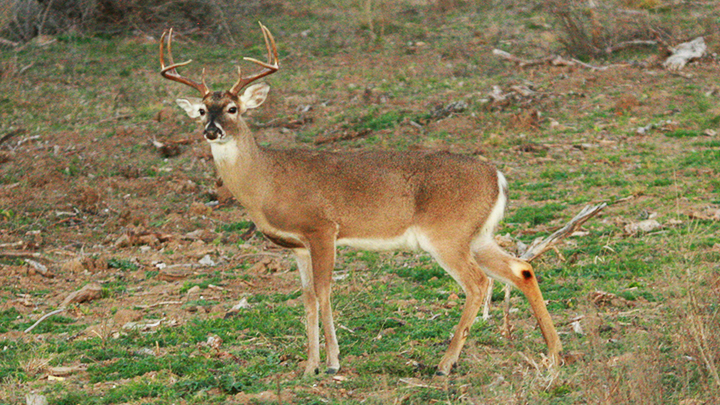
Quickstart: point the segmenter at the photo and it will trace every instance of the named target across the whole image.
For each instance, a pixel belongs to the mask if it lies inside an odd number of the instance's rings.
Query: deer
[[[551,366],[560,365],[562,345],[547,309],[532,266],[504,251],[495,241],[493,232],[503,216],[508,197],[508,182],[494,165],[479,157],[439,151],[319,151],[307,149],[276,149],[259,145],[241,114],[262,105],[268,94],[269,86],[266,82],[252,83],[280,70],[276,41],[267,27],[260,23],[267,51],[267,63],[247,56],[243,59],[262,67],[259,72],[246,76],[237,68],[238,79],[228,91],[211,91],[206,84],[205,68],[200,82],[181,76],[176,70],[192,62],[173,63],[172,54],[172,29],[164,32],[160,40],[160,72],[163,77],[199,90],[202,98],[182,98],[175,101],[191,118],[199,120],[220,178],[244,209],[259,231],[271,242],[292,251],[299,270],[308,344],[304,375],[320,374],[320,321],[323,327],[327,374],[338,373],[340,353],[331,304],[332,277],[338,245],[368,250],[421,250],[427,252],[464,290],[466,298],[459,322],[436,371],[437,375],[448,375],[458,360],[486,293],[490,278],[516,286],[527,298],[547,346]],[[167,65],[164,46],[167,39]]]

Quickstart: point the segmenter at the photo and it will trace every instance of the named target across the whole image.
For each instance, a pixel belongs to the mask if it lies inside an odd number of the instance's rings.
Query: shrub
[[[593,58],[608,55],[610,47],[636,40],[653,40],[664,30],[658,27],[658,22],[651,14],[643,10],[630,9],[633,5],[625,1],[590,2],[578,0],[553,0],[547,3],[549,12],[556,20],[560,34],[560,42],[568,53],[578,58],[587,60]]]
[[[217,2],[209,0],[36,0],[0,0],[0,35],[8,40],[25,42],[41,34],[55,35],[60,34],[107,34],[123,32],[136,29],[145,30],[163,28],[171,25],[178,29],[186,29],[210,26],[216,17]]]

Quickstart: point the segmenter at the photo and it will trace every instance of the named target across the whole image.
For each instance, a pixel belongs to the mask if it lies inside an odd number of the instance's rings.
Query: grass
[[[477,320],[453,375],[442,380],[432,376],[463,310],[464,292],[429,256],[410,252],[378,253],[340,249],[332,299],[343,364],[339,376],[301,377],[306,342],[300,287],[293,263],[258,237],[239,239],[251,226],[241,206],[224,200],[220,209],[195,213],[191,205],[216,200],[214,165],[194,123],[174,108],[174,98],[191,95],[189,90],[158,77],[157,42],[135,37],[62,36],[54,44],[0,50],[1,59],[29,69],[13,76],[0,76],[0,136],[20,127],[27,132],[0,143],[0,244],[17,243],[52,260],[53,279],[30,274],[25,259],[0,257],[0,403],[22,403],[27,392],[43,393],[51,404],[191,404],[275,402],[280,391],[284,403],[363,403],[367,404],[490,403],[574,404],[581,403],[714,403],[720,396],[719,268],[720,221],[693,218],[691,214],[720,206],[720,146],[709,130],[720,131],[720,102],[712,93],[718,66],[705,59],[686,68],[692,81],[653,66],[595,71],[552,66],[518,69],[491,56],[494,47],[530,58],[561,50],[555,25],[543,10],[512,1],[501,8],[469,1],[443,13],[435,5],[371,2],[371,11],[345,1],[330,9],[314,1],[286,11],[232,22],[237,45],[215,43],[205,30],[176,41],[175,60],[196,60],[181,72],[195,79],[205,66],[213,90],[233,83],[241,56],[264,57],[256,19],[271,28],[279,44],[282,70],[268,79],[272,87],[268,102],[247,118],[259,141],[274,147],[313,147],[315,138],[334,130],[369,134],[356,139],[323,145],[324,149],[392,149],[437,148],[481,155],[500,166],[510,183],[510,206],[498,233],[528,243],[562,225],[587,204],[608,200],[613,203],[572,237],[534,262],[543,293],[569,358],[567,364],[551,371],[543,366],[544,345],[526,299],[516,290],[511,294],[513,340],[501,336],[502,303],[493,304],[488,321]],[[57,306],[66,295],[95,280],[104,288],[100,300],[77,304],[43,322],[27,336],[20,332]],[[717,8],[701,3],[682,5],[695,12],[647,11],[691,35],[693,15],[717,16]],[[519,83],[532,87],[538,95],[501,105],[482,102],[495,85],[506,92]],[[149,245],[122,245],[120,236],[128,232],[169,238]],[[165,159],[148,141],[180,141],[181,155]],[[646,233],[627,233],[625,225],[652,218],[662,227]],[[437,108],[462,99],[469,108],[440,118],[433,115]],[[126,311],[142,322],[161,322],[147,330],[122,328]],[[49,381],[50,367],[82,366],[63,380]],[[62,265],[72,257],[91,257],[96,264],[77,270]],[[540,112],[537,126],[525,126],[516,118],[533,109]],[[165,265],[184,272],[178,280],[164,279]],[[630,56],[638,61],[654,57],[656,50],[639,50]],[[594,64],[624,63],[623,55],[610,55]],[[90,205],[81,192],[95,189],[98,201]],[[209,254],[217,266],[204,268],[198,260]],[[617,100],[634,98],[638,102],[618,109]],[[495,286],[493,300],[503,300],[502,286]],[[223,340],[217,348],[206,343],[213,336]],[[717,53],[717,35],[706,40]],[[644,135],[636,129],[654,124]]]

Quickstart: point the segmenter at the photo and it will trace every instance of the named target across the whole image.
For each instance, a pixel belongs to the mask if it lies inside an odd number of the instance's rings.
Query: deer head
[[[203,133],[205,138],[210,142],[225,142],[233,136],[242,132],[246,128],[241,115],[249,109],[258,107],[265,101],[270,87],[265,83],[258,83],[247,87],[241,96],[240,91],[252,82],[275,72],[279,69],[277,48],[273,36],[265,26],[260,24],[264,37],[268,55],[268,61],[264,62],[248,57],[243,58],[263,67],[261,71],[253,75],[243,77],[241,70],[238,66],[238,81],[227,91],[211,91],[206,84],[204,68],[200,83],[181,76],[177,71],[178,67],[188,65],[192,60],[180,63],[174,63],[171,50],[173,30],[165,31],[161,37],[160,46],[160,53],[161,75],[166,78],[186,85],[196,89],[202,94],[200,98],[184,98],[176,100],[177,104],[184,109],[191,118],[199,118],[204,128]],[[166,37],[167,43],[169,65],[165,64],[164,47]]]

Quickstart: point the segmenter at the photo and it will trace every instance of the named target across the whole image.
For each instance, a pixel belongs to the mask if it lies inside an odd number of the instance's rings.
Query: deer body
[[[269,87],[262,83],[249,86],[241,96],[238,91],[251,81],[277,70],[277,57],[272,35],[262,26],[268,48],[268,64],[252,60],[266,68],[260,75],[242,79],[228,92],[210,92],[204,83],[199,84],[178,76],[175,68],[188,62],[165,67],[161,49],[161,64],[164,76],[199,89],[203,94],[203,99],[182,99],[177,102],[193,118],[200,118],[219,173],[225,185],[245,208],[259,230],[275,243],[292,250],[298,264],[303,293],[308,337],[308,357],[305,374],[317,372],[320,363],[319,340],[319,325],[322,320],[327,356],[327,372],[336,372],[339,368],[339,351],[330,302],[330,292],[337,245],[345,245],[371,250],[420,249],[429,253],[462,287],[466,294],[466,303],[447,352],[438,366],[438,374],[448,374],[457,359],[486,292],[489,276],[514,285],[526,295],[537,319],[554,363],[559,363],[560,342],[545,305],[531,266],[527,263],[507,254],[495,243],[492,232],[502,217],[507,198],[505,177],[490,164],[475,157],[439,152],[322,152],[296,149],[276,150],[259,146],[240,115],[248,109],[257,107],[265,100]]]

